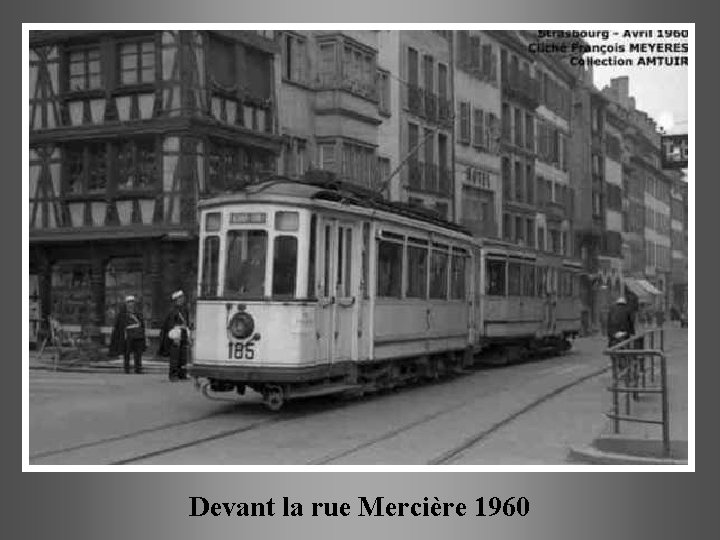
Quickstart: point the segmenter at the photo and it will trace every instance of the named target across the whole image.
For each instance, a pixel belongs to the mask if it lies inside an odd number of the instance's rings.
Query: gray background
[[[701,297],[707,299],[691,318],[691,331],[696,330],[696,427],[696,474],[652,473],[474,473],[460,472],[416,473],[28,473],[5,477],[4,490],[18,505],[19,511],[7,512],[19,522],[14,537],[90,540],[101,539],[281,538],[368,538],[463,538],[565,540],[608,538],[656,539],[712,536],[718,525],[705,527],[703,522],[716,518],[718,445],[718,355],[711,340],[716,328],[717,283],[715,266],[717,217],[717,172],[708,159],[696,160],[696,178],[702,178],[696,209],[696,245],[705,246],[698,268]],[[365,1],[347,7],[335,1],[306,2],[269,0],[255,3],[221,0],[149,2],[145,0],[117,2],[43,0],[22,5],[21,22],[269,22],[276,20],[303,22],[370,22],[379,20],[403,22],[526,22],[589,21],[593,22],[717,20],[692,13],[690,3],[606,1],[585,5],[573,0],[533,2],[505,1],[494,8],[478,0],[400,3]],[[480,496],[526,496],[531,502],[527,517],[399,518],[355,518],[360,495],[412,502],[427,496],[469,504]],[[193,494],[215,501],[264,501],[273,496],[278,504],[283,495],[303,503],[307,510],[313,501],[350,502],[353,518],[189,518],[189,499]],[[717,94],[717,29],[708,24],[696,27],[697,138],[690,157],[716,155],[717,107],[701,97]],[[12,339],[6,361],[12,367],[3,397],[12,405],[2,409],[11,417],[3,424],[7,432],[21,432],[20,411],[15,412],[20,392],[22,343]],[[4,189],[13,191],[3,212],[4,224],[16,227],[25,201],[20,194],[21,160],[15,159],[4,164]],[[11,92],[5,125],[7,156],[21,156],[22,146],[15,127],[22,124],[20,86],[6,81],[4,92]],[[16,25],[3,36],[9,73],[20,73],[20,36]],[[14,309],[6,310],[8,335],[19,335],[23,320]],[[19,292],[12,281],[17,273],[2,280],[14,299]],[[18,444],[5,461],[17,472]],[[12,236],[4,238],[7,252],[17,253]]]

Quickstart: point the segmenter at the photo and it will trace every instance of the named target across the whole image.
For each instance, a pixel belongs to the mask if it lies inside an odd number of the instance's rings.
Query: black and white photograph
[[[694,116],[693,25],[588,24],[541,30],[538,25],[285,25],[123,25],[44,25],[23,26],[28,46],[23,55],[26,155],[23,178],[26,318],[24,373],[27,384],[25,465],[39,470],[155,470],[272,468],[365,470],[364,466],[422,470],[614,470],[691,470],[694,465],[693,130]]]

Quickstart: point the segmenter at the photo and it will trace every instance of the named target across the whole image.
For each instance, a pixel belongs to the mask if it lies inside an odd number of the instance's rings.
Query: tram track
[[[93,455],[98,457],[97,461],[113,465],[131,465],[145,462],[162,463],[158,458],[166,455],[171,463],[173,454],[198,457],[197,463],[204,463],[202,445],[229,439],[239,450],[244,446],[242,442],[247,435],[284,423],[290,426],[290,433],[297,433],[306,424],[294,423],[299,420],[323,418],[327,412],[327,421],[332,423],[336,417],[333,413],[360,403],[352,399],[334,403],[330,408],[326,400],[297,402],[297,409],[270,416],[259,411],[247,411],[249,415],[239,415],[241,402],[230,404],[208,414],[138,430],[123,434],[34,454],[29,458],[35,462],[49,458],[59,458],[68,462],[84,460]],[[462,409],[468,407],[468,415],[483,407],[483,401],[501,400],[517,386],[527,384],[516,380],[505,381],[502,385],[482,385],[485,391],[476,391],[454,402],[433,410],[427,410],[419,418],[406,417],[405,422],[384,431],[379,423],[375,434],[369,433],[365,439],[334,451],[326,447],[325,453],[319,457],[305,456],[300,462],[309,465],[329,465],[348,462],[343,458],[362,458],[362,451],[378,452],[377,456],[398,453],[393,447],[402,447],[404,439],[392,440],[402,436],[417,438],[422,431],[434,430],[438,420],[447,417],[440,425],[452,425],[462,414]],[[458,433],[446,428],[444,433],[452,435],[448,446],[438,445],[420,456],[421,462],[433,465],[452,464],[468,450],[488,439],[499,430],[560,394],[608,371],[607,367],[591,366],[572,376],[570,366],[562,364],[535,374],[544,380],[546,375],[566,376],[548,389],[546,383],[536,387],[535,394],[528,403],[514,410],[507,406],[497,410],[503,417],[485,418],[485,426],[477,426],[477,431],[459,440]],[[251,435],[248,458],[252,461],[260,446]],[[243,451],[235,457],[242,460]],[[190,454],[182,452],[191,450]]]
[[[278,423],[293,420],[293,417],[282,416],[282,417],[269,418],[237,428],[226,430],[210,435],[161,449],[145,453],[128,458],[111,462],[110,465],[125,465],[130,464],[198,446],[206,443],[215,441],[258,429],[265,426]]]
[[[189,419],[177,421],[164,424],[109,437],[94,440],[56,449],[43,451],[29,455],[30,460],[42,459],[72,452],[101,446],[107,444],[129,440],[133,438],[148,434],[155,433],[174,428],[195,424],[212,418],[230,414],[226,411],[219,412],[217,411]]]
[[[602,375],[609,370],[607,366],[594,370],[540,395],[529,403],[486,428],[467,437],[457,444],[439,454],[427,461],[427,465],[439,465],[450,464],[463,453],[489,437],[521,416],[530,412],[556,396],[588,380]],[[489,392],[482,395],[473,397],[429,414],[364,441],[352,447],[340,450],[309,462],[308,465],[327,465],[354,454],[360,451],[390,440],[417,427],[421,426],[443,416],[450,414],[489,396]]]

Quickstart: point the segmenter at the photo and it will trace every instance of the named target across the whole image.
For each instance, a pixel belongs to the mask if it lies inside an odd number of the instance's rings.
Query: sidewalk
[[[40,370],[64,372],[103,373],[124,373],[123,358],[103,358],[99,357],[95,359],[79,358],[66,358],[56,361],[57,351],[45,350],[40,358],[36,351],[29,351],[29,369],[34,370]],[[154,356],[144,355],[142,361],[143,373],[168,373],[168,359],[159,359]]]
[[[633,464],[658,465],[663,464],[687,464],[688,454],[688,330],[665,326],[665,352],[667,359],[668,402],[670,445],[670,454],[666,456],[663,452],[661,425],[620,421],[619,433],[614,433],[614,422],[607,418],[591,444],[583,447],[575,447],[570,450],[569,460],[576,463],[628,465]],[[652,419],[661,419],[662,409],[660,394],[641,394],[638,401],[631,401],[631,416]],[[612,409],[612,394],[604,387],[604,394],[598,404],[598,415],[602,415]],[[621,415],[625,414],[625,396],[621,394],[619,403]],[[656,364],[656,373],[659,378],[659,366]]]

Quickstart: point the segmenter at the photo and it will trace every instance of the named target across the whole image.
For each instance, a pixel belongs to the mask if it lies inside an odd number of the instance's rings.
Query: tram
[[[366,393],[460,372],[476,362],[508,363],[538,352],[567,350],[580,330],[580,307],[578,297],[579,262],[494,240],[475,238],[461,227],[405,205],[382,200],[375,194],[335,182],[300,182],[279,178],[237,192],[199,201],[200,222],[199,271],[194,348],[190,373],[205,393],[258,391],[269,408],[277,411],[288,399],[334,393]]]

